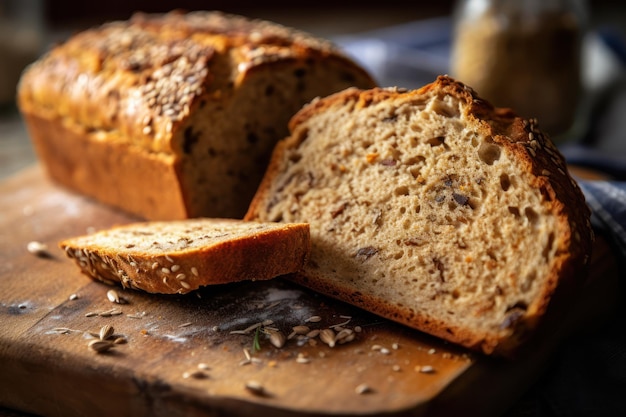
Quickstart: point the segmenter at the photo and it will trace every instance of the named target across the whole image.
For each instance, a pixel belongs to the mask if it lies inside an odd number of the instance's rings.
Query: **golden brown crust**
[[[290,125],[292,136],[279,143],[275,149],[271,163],[245,218],[251,221],[265,218],[272,203],[272,194],[277,191],[276,182],[282,175],[288,150],[295,149],[308,138],[307,121],[314,115],[333,112],[335,107],[344,109],[365,107],[383,102],[396,103],[419,102],[426,95],[451,96],[464,104],[464,117],[468,129],[477,132],[515,159],[524,172],[529,174],[531,188],[539,191],[543,198],[542,207],[557,219],[553,238],[556,249],[551,271],[542,280],[541,292],[532,303],[524,307],[524,316],[513,315],[502,323],[503,330],[490,335],[479,334],[462,326],[457,327],[429,315],[428,311],[416,312],[414,306],[397,304],[395,300],[362,292],[346,280],[328,280],[323,271],[312,264],[294,278],[297,282],[321,292],[354,304],[380,315],[473,349],[509,355],[524,341],[543,318],[553,300],[579,286],[590,255],[593,235],[589,220],[590,213],[578,186],[568,173],[564,159],[551,142],[539,129],[536,121],[520,119],[511,109],[500,109],[479,98],[472,89],[446,76],[439,76],[435,82],[418,90],[410,91],[394,88],[364,90],[350,89],[313,102],[292,118]]]
[[[77,34],[47,53],[24,72],[18,88],[18,104],[27,121],[38,120],[28,127],[36,142],[54,141],[43,128],[44,120],[56,125],[55,134],[93,142],[94,154],[104,146],[114,153],[133,149],[136,169],[119,167],[106,182],[98,183],[88,195],[149,219],[175,219],[187,217],[242,217],[262,175],[274,143],[286,134],[288,117],[316,95],[324,95],[354,84],[367,88],[376,84],[367,73],[328,42],[278,24],[215,12],[171,13],[160,15],[135,14],[129,21],[112,22]],[[155,207],[155,199],[137,196],[132,206],[126,203],[131,200],[110,198],[117,191],[128,195],[123,178],[152,171],[155,159],[162,162],[162,168],[144,177],[172,198],[161,207]],[[54,175],[57,182],[84,193],[85,185],[74,180],[78,174]],[[82,158],[75,154],[75,169],[89,171],[105,162]],[[56,159],[42,154],[49,171],[68,171],[69,167],[55,167]],[[68,153],[76,154],[69,140],[65,146]],[[142,163],[140,153],[150,160]],[[52,146],[40,143],[38,149]],[[272,114],[264,113],[269,105]]]
[[[91,236],[70,238],[59,242],[59,247],[65,251],[68,257],[74,260],[84,274],[96,280],[153,293],[171,294],[178,293],[184,294],[204,286],[251,280],[265,280],[299,271],[304,264],[310,251],[309,224],[289,224],[277,225],[221,219],[194,219],[168,223],[167,227],[174,231],[154,238],[159,244],[166,246],[168,242],[186,239],[185,229],[200,228],[206,234],[216,233],[215,241],[201,245],[190,241],[188,247],[150,250],[135,249],[120,237],[113,243],[98,238],[98,234],[135,233],[144,235],[149,231],[159,232],[163,225],[158,222],[129,224],[108,229]],[[229,230],[231,226],[238,229]]]
[[[119,206],[122,201],[125,211],[140,217],[176,219],[184,219],[190,215],[180,185],[172,156],[165,154],[146,154],[139,149],[122,141],[108,140],[99,140],[96,133],[88,133],[74,125],[67,125],[31,114],[25,114],[24,117],[38,156],[45,166],[50,177],[59,183],[68,185],[77,192],[111,206]]]
[[[177,126],[196,106],[201,97],[231,81],[233,74],[226,76],[217,73],[215,53],[224,54],[237,49],[238,69],[242,74],[258,66],[289,60],[320,57],[344,60],[349,67],[353,65],[331,43],[273,23],[214,12],[197,12],[186,14],[173,12],[163,15],[136,14],[129,21],[113,22],[78,34],[52,50],[28,69],[20,82],[18,100],[24,112],[45,111],[52,117],[68,118],[88,130],[120,131],[125,140],[142,146],[153,152],[177,152],[181,144],[170,144]]]

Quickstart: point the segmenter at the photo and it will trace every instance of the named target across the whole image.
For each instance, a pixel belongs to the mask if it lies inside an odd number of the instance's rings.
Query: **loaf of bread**
[[[370,88],[376,84],[366,72],[329,42],[274,23],[214,12],[171,13],[165,14],[136,14],[128,21],[111,22],[77,34],[53,49],[25,70],[18,88],[18,103],[38,155],[55,181],[79,192],[147,219],[160,220],[206,217],[242,218],[264,172],[275,142],[288,134],[288,121],[303,105],[318,96],[324,96],[351,86]]]
[[[302,268],[310,251],[309,228],[308,224],[291,224],[252,222],[244,222],[240,220],[198,218],[185,220],[141,222],[111,228],[88,235],[70,238],[59,242],[59,246],[77,263],[83,273],[96,280],[111,284],[120,283],[124,287],[165,294],[186,293],[204,286],[248,280],[265,280],[298,271]]]
[[[290,121],[291,136],[277,145],[268,170],[245,218],[257,221],[308,222],[311,227],[312,252],[306,266],[294,279],[299,283],[372,312],[455,343],[490,354],[512,355],[543,320],[559,291],[577,286],[577,276],[587,264],[593,236],[584,197],[570,175],[560,153],[532,120],[520,119],[510,110],[491,107],[470,88],[444,75],[433,83],[413,91],[390,88],[364,90],[350,89],[310,103]]]

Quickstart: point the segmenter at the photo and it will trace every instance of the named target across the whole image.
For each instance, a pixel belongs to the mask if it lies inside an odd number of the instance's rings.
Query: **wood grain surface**
[[[137,219],[79,196],[50,183],[39,166],[27,169],[0,185],[0,406],[46,416],[234,416],[429,415],[497,415],[511,405],[540,374],[550,355],[558,354],[558,344],[562,337],[587,324],[582,318],[596,319],[610,309],[617,272],[611,254],[602,240],[597,242],[590,278],[576,314],[549,331],[526,356],[512,362],[479,356],[302,288],[282,278],[264,282],[250,282],[209,287],[187,295],[165,296],[120,289],[89,280],[55,245],[61,239]],[[322,329],[342,323],[345,328],[360,330],[353,341],[329,347],[318,338],[288,339],[282,348],[272,345],[266,332],[239,332],[263,321],[288,336],[294,326],[307,324],[311,329]],[[125,342],[102,354],[87,348],[92,336],[108,323]],[[40,257],[25,249],[30,241],[47,244],[49,255]],[[122,305],[110,302],[106,294],[113,287],[125,301]],[[245,388],[252,380],[264,388],[261,393]],[[320,321],[308,322],[312,316],[319,316]]]

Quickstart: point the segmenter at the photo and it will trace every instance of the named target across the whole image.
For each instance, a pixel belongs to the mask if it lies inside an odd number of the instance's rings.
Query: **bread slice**
[[[291,135],[276,146],[270,166],[245,218],[257,221],[308,222],[311,227],[312,252],[307,265],[293,278],[299,283],[388,318],[473,349],[504,354],[512,352],[543,317],[557,287],[572,281],[588,260],[592,239],[588,208],[576,183],[568,174],[564,159],[532,120],[522,120],[510,110],[494,108],[470,88],[444,75],[433,83],[413,92],[394,88],[364,90],[350,89],[311,103],[291,119]]]
[[[66,239],[58,243],[66,254],[78,264],[82,272],[94,279],[110,284],[119,283],[123,286],[153,293],[187,293],[203,286],[247,280],[264,280],[295,272],[302,268],[310,249],[308,224],[289,224],[250,222],[238,220],[204,218],[178,221],[134,223],[100,231],[94,234]]]

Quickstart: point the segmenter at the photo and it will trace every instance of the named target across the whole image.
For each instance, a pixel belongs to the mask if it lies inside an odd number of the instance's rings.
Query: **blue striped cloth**
[[[617,252],[621,254],[622,260],[626,259],[626,182],[612,181],[579,181],[580,186],[592,211],[592,224],[610,239],[611,243],[615,245]]]

